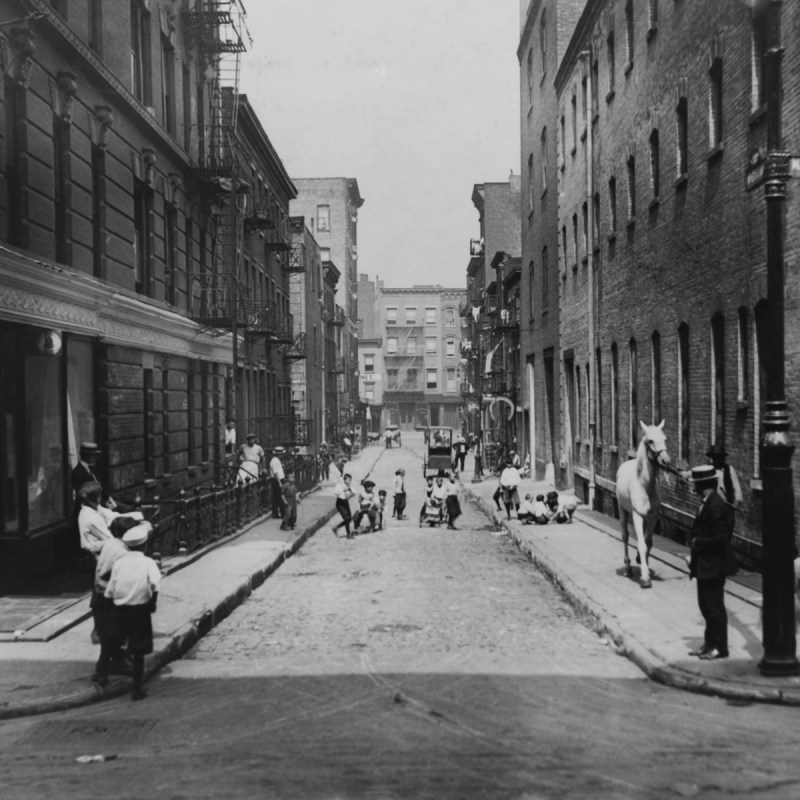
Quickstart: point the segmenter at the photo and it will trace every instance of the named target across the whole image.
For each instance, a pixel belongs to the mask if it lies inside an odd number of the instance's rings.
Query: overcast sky
[[[478,214],[470,200],[474,183],[507,180],[511,170],[519,174],[519,77],[516,49],[519,37],[519,0],[245,0],[252,47],[243,55],[240,90],[246,93],[291,177],[356,177],[364,203],[359,214],[359,270],[395,286],[428,283],[463,287],[470,239],[479,236]]]

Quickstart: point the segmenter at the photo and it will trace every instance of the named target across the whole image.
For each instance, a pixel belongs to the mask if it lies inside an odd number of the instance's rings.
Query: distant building
[[[439,425],[460,428],[462,421],[460,413],[461,347],[461,331],[459,307],[465,300],[465,290],[438,286],[418,285],[407,288],[386,288],[379,280],[376,298],[377,316],[383,344],[384,378],[383,388],[384,424],[396,424],[405,429]]]
[[[358,272],[358,241],[357,234],[358,210],[364,203],[355,178],[304,178],[294,180],[298,193],[291,205],[292,215],[303,216],[320,248],[322,262],[333,261],[341,274],[336,291],[336,302],[344,314],[342,329],[339,333],[340,355],[343,359],[340,383],[339,412],[341,417],[336,423],[343,427],[351,427],[356,417],[358,398],[358,382],[356,374],[358,361],[358,313],[357,294]]]

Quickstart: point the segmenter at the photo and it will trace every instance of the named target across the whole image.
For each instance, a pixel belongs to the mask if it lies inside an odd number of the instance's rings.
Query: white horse
[[[657,478],[660,467],[669,468],[670,460],[666,447],[666,437],[663,432],[664,420],[660,424],[648,426],[639,421],[643,432],[635,458],[625,462],[619,467],[616,478],[616,493],[619,507],[624,557],[624,576],[632,575],[628,550],[631,520],[636,534],[639,559],[641,565],[640,582],[641,588],[652,588],[648,558],[652,545],[653,533],[660,506],[660,501]]]

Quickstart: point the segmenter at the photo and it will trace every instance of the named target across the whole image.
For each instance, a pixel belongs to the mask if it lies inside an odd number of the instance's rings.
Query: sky
[[[253,42],[243,57],[239,90],[247,95],[291,178],[344,177],[357,179],[364,203],[359,212],[358,235],[359,272],[382,278],[386,286],[408,286],[417,283],[464,287],[470,239],[479,237],[479,218],[471,199],[474,183],[506,181],[510,172],[520,173],[519,70],[516,53],[519,36],[519,0],[245,0],[247,27]]]

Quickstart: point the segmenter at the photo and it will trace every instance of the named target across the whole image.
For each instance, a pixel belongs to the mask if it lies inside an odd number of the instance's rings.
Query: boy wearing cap
[[[340,527],[345,526],[347,540],[355,537],[351,530],[351,524],[352,518],[349,503],[349,499],[355,495],[351,487],[352,475],[343,472],[342,479],[335,488],[334,493],[336,500],[336,508],[341,517],[341,521],[333,527],[334,534],[338,536],[338,531]]]
[[[285,449],[281,446],[277,446],[272,450],[273,454],[269,463],[269,467],[271,490],[272,514],[275,519],[283,517],[285,509],[282,491],[283,483],[285,479],[285,474],[281,459],[285,453]]]
[[[280,529],[283,530],[294,530],[297,519],[297,507],[298,503],[297,496],[298,492],[294,477],[294,473],[290,471],[287,475],[282,487],[284,506],[283,520]]]
[[[133,661],[133,671],[132,700],[142,700],[147,695],[142,686],[144,671],[144,656],[153,651],[153,635],[151,615],[155,612],[161,576],[157,563],[144,554],[149,534],[152,529],[149,523],[143,523],[124,533],[123,540],[130,552],[114,562],[105,595],[112,600],[116,608],[119,625],[119,636],[127,638],[129,651]]]
[[[732,529],[729,508],[717,491],[717,475],[713,464],[691,468],[691,477],[695,492],[703,499],[696,515],[690,538],[690,556],[689,560],[690,578],[696,578],[699,610],[706,621],[703,646],[689,653],[705,660],[728,658],[727,615],[724,600],[724,588],[728,567],[733,555],[730,542]]]
[[[404,480],[405,472],[404,468],[400,468],[396,471],[393,483],[393,497],[394,501],[392,517],[399,520],[407,518],[404,514],[406,504],[406,493]]]

